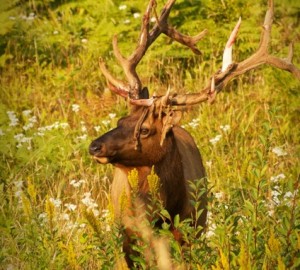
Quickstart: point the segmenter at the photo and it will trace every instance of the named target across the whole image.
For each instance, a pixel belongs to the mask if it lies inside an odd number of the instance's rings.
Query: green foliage
[[[125,269],[121,248],[123,239],[120,226],[114,223],[109,212],[109,188],[112,177],[112,167],[95,164],[88,154],[88,145],[92,139],[116,126],[117,119],[128,112],[127,104],[106,91],[106,82],[98,70],[98,57],[103,56],[116,77],[123,78],[123,73],[113,57],[111,41],[114,34],[118,34],[120,50],[125,55],[129,55],[138,38],[141,17],[146,5],[145,1],[94,0],[72,1],[62,0],[32,1],[1,1],[0,22],[0,215],[0,266],[5,269],[113,269]],[[299,149],[299,82],[283,71],[265,67],[231,82],[225,93],[220,93],[214,105],[196,106],[187,113],[182,124],[193,136],[201,151],[206,169],[209,188],[209,225],[201,236],[197,236],[201,229],[190,225],[189,220],[172,220],[154,191],[147,212],[153,219],[142,227],[147,234],[141,236],[135,248],[139,256],[135,257],[136,268],[143,269],[151,265],[152,269],[159,268],[160,254],[164,254],[168,264],[178,268],[201,269],[298,269],[300,265]],[[153,44],[138,67],[142,81],[153,91],[164,93],[169,84],[175,92],[197,92],[220,66],[221,56],[228,34],[239,17],[243,20],[233,55],[239,61],[249,56],[257,47],[267,1],[188,1],[178,0],[170,16],[170,23],[184,33],[194,35],[207,27],[209,34],[198,45],[202,52],[202,56],[195,56],[187,49],[163,36]],[[272,32],[272,45],[271,52],[281,57],[286,57],[288,44],[295,41],[294,62],[299,67],[299,2],[288,0],[275,2],[275,20]],[[198,182],[191,186],[196,214],[200,216],[199,199],[203,191]],[[153,228],[157,215],[163,219],[162,229]],[[178,231],[186,243],[181,247],[175,239]],[[155,185],[160,184],[153,173],[149,178]],[[146,251],[150,243],[154,243],[151,257]],[[169,230],[171,226],[176,229],[173,235]],[[158,1],[158,9],[163,5],[163,1]]]

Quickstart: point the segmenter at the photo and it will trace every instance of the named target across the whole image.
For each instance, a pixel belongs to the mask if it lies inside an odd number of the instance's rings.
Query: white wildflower
[[[116,117],[116,113],[109,113],[109,117],[112,119],[114,119]]]
[[[211,144],[212,143],[214,146],[219,140],[220,142],[220,140],[222,137],[222,135],[217,135],[217,136],[209,140]]]
[[[70,211],[75,211],[77,207],[77,205],[69,203],[66,203],[64,206]]]
[[[293,192],[289,191],[284,194],[283,199],[286,204],[290,207],[292,206],[292,200],[294,200],[294,199],[297,195],[298,194],[298,190],[296,190]]]
[[[86,227],[86,223],[82,223],[78,226],[81,228],[85,228]]]
[[[119,10],[125,10],[127,7],[128,6],[124,4],[119,6]]]
[[[280,201],[279,196],[281,195],[279,191],[275,190],[272,190],[271,193],[272,200],[273,200],[275,204],[279,205],[280,203]]]
[[[49,201],[57,208],[59,208],[60,207],[62,203],[60,199],[58,199],[50,198]]]
[[[156,22],[156,18],[155,17],[151,17],[150,22],[155,23]]]
[[[18,142],[22,142],[22,141],[25,137],[26,136],[22,133],[20,133],[15,135],[14,134],[14,139]]]
[[[83,43],[88,43],[88,40],[85,38],[84,38],[80,41]]]
[[[91,209],[95,217],[98,217],[100,214],[99,210],[98,210],[94,208]]]
[[[218,200],[224,199],[225,195],[225,193],[221,191],[220,192],[216,192],[215,194],[215,198]]]
[[[98,132],[100,131],[101,127],[99,126],[94,126],[95,131]]]
[[[229,131],[230,129],[230,125],[221,125],[220,128],[221,129],[225,132]]]
[[[208,161],[206,161],[206,166],[210,168],[212,165],[212,161],[210,160]]]
[[[109,217],[109,210],[107,209],[103,209],[102,212],[102,217],[105,218]]]
[[[286,150],[285,152],[281,147],[274,147],[272,150],[272,152],[278,156],[278,157],[282,156],[286,156],[287,154]]]
[[[133,14],[133,16],[135,19],[140,18],[141,14],[137,12]]]
[[[33,110],[25,110],[23,111],[22,112],[23,116],[28,117],[31,115],[32,111]]]
[[[83,199],[80,201],[85,205],[85,207],[86,205],[88,210],[92,210],[95,216],[98,216],[99,215],[99,211],[97,210],[95,209],[99,206],[98,205],[94,200],[95,199],[91,198],[91,193],[89,192],[85,193],[84,194]],[[96,212],[98,211],[98,213]]]
[[[80,107],[78,104],[72,104],[72,111],[76,113],[79,111]]]
[[[87,139],[87,134],[83,134],[82,136],[79,136],[76,138],[83,141]]]
[[[276,176],[272,176],[270,179],[272,183],[277,183],[280,179],[284,179],[287,177],[282,173]]]
[[[194,119],[189,123],[189,127],[190,126],[193,128],[195,128],[199,126],[199,119]]]
[[[55,30],[56,31],[53,31],[54,36],[55,35],[59,34],[59,31]]]
[[[124,20],[124,24],[130,24],[131,21],[129,19],[125,19],[127,20]]]
[[[107,126],[112,122],[109,120],[103,120],[102,123],[103,125]]]
[[[209,224],[208,229],[206,233],[206,237],[209,238],[215,235],[216,225],[215,223],[211,223],[213,224]]]
[[[63,213],[60,217],[61,220],[68,221],[70,220],[70,218],[69,214],[65,213]]]
[[[78,181],[77,181],[74,179],[70,181],[70,185],[71,185],[76,188],[80,187],[80,186],[86,182],[86,181],[82,179]]]
[[[60,123],[60,127],[63,129],[67,128],[68,126],[69,128],[69,124],[64,122],[62,123]]]
[[[10,122],[9,126],[17,126],[19,122],[18,117],[17,119],[16,115],[14,111],[7,111],[7,114],[9,118]]]
[[[47,217],[47,213],[43,212],[44,213],[39,214],[38,219],[42,220],[42,222],[47,222],[48,218]]]

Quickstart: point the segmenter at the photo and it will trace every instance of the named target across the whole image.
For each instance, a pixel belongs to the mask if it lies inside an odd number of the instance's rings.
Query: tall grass
[[[105,81],[99,75],[95,51],[75,48],[64,48],[68,53],[65,65],[43,64],[43,53],[49,49],[52,53],[45,57],[56,57],[56,48],[44,43],[31,43],[36,54],[32,61],[11,41],[11,46],[6,48],[6,55],[15,53],[15,60],[6,62],[1,71],[0,138],[0,198],[0,246],[0,267],[6,269],[125,269],[122,248],[122,227],[114,223],[109,202],[109,191],[113,168],[109,165],[97,165],[88,154],[88,146],[91,140],[115,127],[117,120],[128,112],[128,104],[105,90]],[[175,225],[186,238],[187,245],[181,247],[168,232],[166,223],[162,229],[153,229],[150,223],[137,228],[143,232],[136,248],[138,255],[134,258],[137,269],[246,269],[299,269],[300,259],[299,140],[299,106],[300,102],[299,83],[288,73],[266,67],[234,81],[224,92],[219,94],[214,104],[197,105],[187,110],[181,124],[192,134],[203,156],[209,183],[209,217],[207,231],[198,239],[194,230],[186,222],[177,220]],[[215,53],[214,57],[193,58],[190,54],[191,62],[161,55],[153,62],[146,58],[144,65],[151,63],[153,69],[147,66],[147,75],[155,70],[155,76],[143,77],[143,82],[161,93],[170,85],[174,92],[198,91],[217,65],[218,49],[211,40],[210,50]],[[249,51],[242,46],[236,55],[244,55]],[[194,188],[195,201],[200,194],[196,184]],[[295,45],[295,56],[300,55],[299,45]],[[147,248],[150,244],[154,247],[150,256]],[[160,208],[160,213],[168,218],[167,213]],[[275,28],[275,37],[281,31]],[[299,67],[299,57],[294,60]],[[275,45],[281,48],[276,38]]]

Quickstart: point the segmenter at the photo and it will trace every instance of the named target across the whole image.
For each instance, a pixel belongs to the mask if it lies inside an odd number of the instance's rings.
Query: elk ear
[[[160,145],[162,146],[163,143],[166,135],[173,127],[174,126],[178,124],[182,116],[182,112],[180,111],[170,111],[163,117],[162,121],[163,125],[161,138]]]

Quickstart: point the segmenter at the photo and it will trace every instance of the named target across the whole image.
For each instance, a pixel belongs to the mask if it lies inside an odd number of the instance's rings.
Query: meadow
[[[98,66],[98,57],[104,57],[116,75],[122,77],[122,71],[113,58],[111,42],[113,33],[119,33],[119,42],[122,52],[129,55],[138,37],[141,15],[145,7],[144,1],[85,0],[81,1],[8,1],[3,1],[0,13],[0,70],[0,246],[0,269],[127,269],[122,251],[122,228],[113,218],[109,200],[109,193],[113,170],[112,165],[99,165],[89,156],[88,147],[92,140],[115,127],[118,119],[130,111],[128,102],[110,92]],[[300,116],[300,83],[290,73],[264,66],[231,82],[217,97],[213,104],[205,103],[188,108],[180,124],[193,135],[202,155],[209,185],[208,226],[202,237],[196,237],[197,228],[193,228],[185,221],[176,220],[174,225],[182,231],[187,244],[181,247],[169,232],[167,223],[158,229],[147,223],[135,249],[139,255],[134,258],[136,269],[300,269],[300,166],[299,162]],[[251,55],[258,45],[261,27],[266,7],[266,1],[204,1],[178,1],[171,14],[171,21],[180,31],[195,34],[207,27],[209,34],[198,45],[203,55],[195,56],[186,48],[162,37],[149,49],[138,69],[144,84],[153,92],[164,94],[169,87],[173,93],[197,92],[219,68],[226,39],[240,15],[243,21],[234,49],[234,57],[238,62]],[[294,64],[300,68],[300,36],[299,19],[300,5],[293,1],[275,1],[275,19],[272,35],[272,54],[286,58],[289,42],[294,41]],[[153,203],[159,205],[159,214],[168,220],[168,215],[153,194]],[[197,210],[199,193],[197,183],[192,187],[195,206]],[[157,246],[149,256],[147,249],[149,245]],[[158,0],[158,10],[163,4]]]

